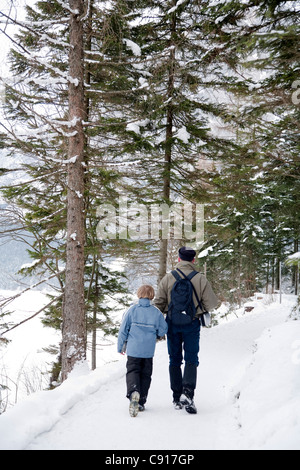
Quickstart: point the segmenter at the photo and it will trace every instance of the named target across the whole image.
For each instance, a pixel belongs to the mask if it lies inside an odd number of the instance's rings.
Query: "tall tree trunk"
[[[293,269],[293,283],[295,290],[295,294],[298,295],[299,291],[299,261],[298,263]],[[299,241],[300,240],[296,239],[294,241],[294,251],[296,254],[299,250]]]
[[[172,100],[175,88],[175,78],[176,56],[175,42],[176,24],[176,12],[172,13],[171,26],[171,32],[169,66],[168,90],[167,97],[168,102],[167,109],[166,139],[165,144],[164,172],[163,179],[163,196],[164,202],[170,204],[171,182],[172,152],[173,140],[173,132],[174,110]],[[158,282],[165,276],[167,270],[168,248],[168,240],[162,239],[160,245],[159,270]],[[176,6],[176,0],[174,4]]]
[[[272,294],[274,294],[275,290],[275,266],[276,260],[273,256],[272,265]]]
[[[99,277],[98,266],[96,266],[95,283],[94,304],[93,314],[92,345],[92,370],[95,370],[97,365],[97,317],[99,298],[100,294]],[[98,264],[98,257],[96,257],[94,261],[94,262]]]
[[[242,272],[242,262],[241,243],[241,228],[239,223],[238,230],[237,253],[237,258],[238,256],[237,263],[237,289],[238,303],[240,309],[242,305],[242,294],[241,290]]]
[[[268,257],[267,265],[266,282],[266,294],[269,294],[269,284],[270,280],[269,282],[270,274],[270,257]]]
[[[85,237],[85,218],[84,195],[85,188],[84,179],[84,158],[85,138],[83,124],[86,118],[84,88],[84,39],[83,28],[84,0],[69,0],[69,6],[72,11],[70,21],[69,88],[69,119],[72,124],[70,131],[68,157],[72,163],[68,164],[67,224],[66,263],[66,275],[63,311],[62,352],[62,380],[66,379],[76,363],[86,359],[86,334],[84,288],[84,275],[85,259],[84,255]]]

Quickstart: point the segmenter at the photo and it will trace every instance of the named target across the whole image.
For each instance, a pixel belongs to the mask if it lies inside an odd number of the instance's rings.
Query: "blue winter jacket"
[[[133,305],[125,315],[119,332],[118,343],[118,352],[121,353],[127,341],[127,347],[126,352],[128,356],[139,358],[152,358],[154,355],[157,337],[162,337],[167,333],[168,327],[163,315],[157,308],[152,305],[148,299],[140,299],[138,304]]]

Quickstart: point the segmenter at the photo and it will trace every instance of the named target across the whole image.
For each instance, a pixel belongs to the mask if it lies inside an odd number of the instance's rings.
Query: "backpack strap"
[[[187,276],[178,268],[177,267],[177,271],[179,271],[184,277],[186,279],[190,281],[198,274],[199,274],[198,271],[194,271]]]
[[[180,280],[182,279],[178,272],[176,271],[178,270],[174,270],[173,272],[172,270],[172,274],[178,282]]]

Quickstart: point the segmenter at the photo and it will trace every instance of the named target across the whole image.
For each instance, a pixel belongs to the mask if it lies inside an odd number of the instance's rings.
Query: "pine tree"
[[[209,194],[214,205],[210,215],[211,223],[208,227],[210,237],[209,244],[213,249],[206,260],[216,280],[225,286],[224,278],[230,280],[229,273],[233,273],[227,289],[236,292],[235,279],[236,273],[242,273],[242,296],[247,296],[257,288],[272,286],[273,290],[278,288],[279,267],[286,255],[297,243],[299,230],[298,209],[299,191],[298,182],[299,164],[297,139],[299,110],[292,102],[292,85],[296,80],[299,68],[299,53],[297,42],[299,28],[297,20],[299,13],[296,2],[276,2],[268,1],[243,3],[232,1],[215,4],[210,10],[210,15],[215,18],[215,25],[210,31],[220,43],[223,56],[227,55],[228,62],[235,68],[239,77],[243,77],[239,87],[233,86],[234,98],[233,116],[237,116],[232,135],[237,148],[229,155],[220,156],[220,172],[215,169],[203,176],[211,186]],[[245,288],[251,278],[251,289]],[[223,257],[224,250],[228,255]]]
[[[86,360],[85,298],[84,287],[85,255],[84,251],[86,234],[85,229],[85,212],[84,201],[85,185],[84,168],[85,158],[84,154],[85,148],[85,142],[84,123],[86,119],[84,84],[85,73],[84,66],[84,38],[83,19],[86,14],[84,0],[69,0],[69,8],[71,12],[70,19],[68,98],[69,103],[68,118],[70,125],[70,134],[68,141],[67,190],[67,224],[66,229],[67,233],[66,252],[66,274],[63,304],[62,347],[62,380],[66,379],[76,363]]]
[[[81,16],[76,15],[78,9],[61,2],[39,2],[37,10],[28,7],[28,20],[23,25],[17,41],[24,46],[12,51],[12,67],[19,80],[14,87],[7,87],[7,117],[13,126],[7,129],[12,158],[16,148],[20,148],[26,160],[21,169],[29,176],[26,182],[9,188],[4,192],[7,199],[27,212],[22,217],[22,226],[33,235],[35,240],[29,252],[36,262],[27,273],[49,271],[58,278],[60,291],[71,303],[64,301],[63,306],[64,310],[63,379],[81,355],[85,357],[86,326],[85,321],[85,307],[82,302],[77,305],[80,332],[69,332],[67,327],[74,323],[72,302],[77,298],[72,293],[74,285],[82,285],[76,291],[82,300],[82,289],[85,289],[88,312],[92,301],[97,308],[107,293],[118,289],[123,292],[115,277],[115,282],[107,282],[108,270],[101,270],[101,263],[104,259],[105,244],[95,241],[96,207],[108,198],[117,198],[117,192],[112,189],[112,183],[118,176],[116,171],[105,167],[104,156],[107,151],[112,153],[111,142],[116,141],[119,123],[123,120],[121,129],[125,129],[126,116],[121,119],[116,116],[121,105],[118,83],[112,84],[110,71],[117,69],[116,76],[127,64],[119,59],[126,47],[122,39],[109,28],[105,30],[104,25],[109,25],[111,9],[104,16],[101,9],[97,10],[92,2],[88,2],[89,9],[81,10]],[[59,312],[62,306],[60,298],[48,311],[46,322],[60,327],[61,323]],[[103,66],[104,74],[99,72],[109,42],[117,45],[114,54],[119,54],[117,67],[111,56]],[[81,41],[81,52],[77,50],[79,43],[70,35],[69,21],[70,15]],[[109,110],[105,117],[99,115],[100,104],[99,95]],[[69,62],[80,65],[80,80],[68,66]],[[99,291],[99,281],[101,285],[101,292],[97,301],[94,293]],[[122,93],[125,98],[129,88],[123,85]],[[70,47],[69,38],[76,42],[76,47]],[[79,339],[77,344],[72,341],[72,335]],[[22,122],[22,132],[15,124]],[[108,329],[102,320],[101,327]],[[43,54],[35,51],[38,46]],[[90,271],[91,258],[94,264]],[[61,268],[67,263],[66,270]],[[90,286],[86,290],[85,282]],[[85,62],[82,55],[84,48]],[[47,54],[47,61],[42,57]],[[107,324],[109,312],[107,308]],[[97,57],[97,62],[91,58]]]
[[[161,204],[188,201],[193,203],[205,201],[205,191],[199,197],[199,163],[201,155],[206,159],[216,159],[221,149],[225,151],[231,148],[231,143],[211,132],[210,122],[216,119],[222,120],[226,115],[224,106],[220,105],[210,94],[218,75],[212,73],[212,69],[217,69],[218,60],[211,65],[209,58],[213,42],[206,41],[206,30],[203,25],[207,21],[206,6],[203,2],[191,1],[177,2],[172,0],[167,2],[155,1],[150,3],[141,1],[136,5],[140,10],[141,21],[132,27],[140,50],[138,59],[144,64],[140,81],[141,87],[144,91],[142,100],[137,102],[137,119],[127,127],[133,140],[128,158],[130,163],[134,158],[134,164],[130,176],[138,189],[132,191],[138,201]],[[159,251],[159,279],[165,274],[167,266],[167,258],[168,240],[162,240]],[[218,86],[222,86],[219,80]]]

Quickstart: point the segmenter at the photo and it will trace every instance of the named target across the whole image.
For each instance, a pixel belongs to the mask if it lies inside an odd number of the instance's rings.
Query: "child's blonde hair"
[[[139,299],[144,298],[146,298],[150,300],[153,300],[155,296],[155,292],[152,286],[148,285],[144,285],[140,287],[137,292],[137,295]]]

